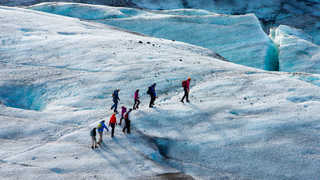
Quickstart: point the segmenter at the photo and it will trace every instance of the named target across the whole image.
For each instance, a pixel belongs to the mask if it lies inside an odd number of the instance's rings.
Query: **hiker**
[[[122,106],[121,109],[122,109],[121,112],[121,116],[119,125],[121,126],[122,122],[122,121],[124,118],[124,116],[127,110],[125,106]]]
[[[147,93],[148,95],[149,93],[151,100],[150,98],[150,102],[149,106],[151,109],[154,105],[154,104],[156,97],[156,93],[155,89],[156,83],[155,83],[149,87]]]
[[[114,103],[111,108],[111,110],[114,109],[114,112],[117,113],[118,113],[117,108],[119,100],[120,102],[119,93],[120,89],[116,89],[116,91],[115,89],[112,95],[113,99],[113,103]]]
[[[98,148],[96,138],[96,127],[94,128],[90,131],[90,135],[92,139],[92,144],[91,148],[94,149],[94,148]]]
[[[100,122],[98,126],[99,140],[97,144],[100,145],[101,145],[102,141],[103,143],[102,136],[105,128],[108,132],[109,130],[105,124],[105,121],[104,120]]]
[[[191,78],[189,76],[188,79],[183,81],[182,82],[182,86],[184,90],[184,95],[182,99],[181,100],[182,103],[184,103],[184,98],[186,98],[186,102],[190,103],[188,102],[190,102],[189,99],[190,85]]]
[[[139,98],[139,90],[138,88],[135,92],[134,97],[134,101],[133,110],[135,110],[139,108],[140,101]]]
[[[126,129],[127,130],[127,134],[130,134],[130,130],[131,122],[129,116],[129,115],[132,110],[133,109],[129,109],[129,110],[125,115],[125,125],[122,131],[123,131],[124,134]]]
[[[114,131],[116,124],[116,113],[113,113],[110,119],[109,124],[109,128],[111,125],[112,130],[111,131],[111,138],[115,137],[114,136]]]

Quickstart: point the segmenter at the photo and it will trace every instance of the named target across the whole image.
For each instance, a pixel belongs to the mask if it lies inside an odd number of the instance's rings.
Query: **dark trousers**
[[[130,124],[131,124],[130,120],[126,119],[125,120],[125,125],[122,131],[125,133],[125,130],[127,130],[127,133],[130,134]]]
[[[122,122],[122,119],[124,119],[123,115],[121,115],[120,121],[119,125],[121,126]]]
[[[185,100],[183,99],[186,98],[186,101],[189,102],[189,97],[188,99],[189,95],[189,92],[187,88],[184,88],[184,95],[181,101]]]
[[[114,135],[115,123],[110,123],[112,129],[111,132],[111,137],[114,137]]]
[[[135,99],[133,107],[133,109],[138,109],[139,108],[140,100],[136,99]]]
[[[155,96],[151,96],[149,107],[153,107],[156,97]]]
[[[112,110],[114,107],[114,112],[117,112],[118,101],[114,101],[114,103],[111,108]]]

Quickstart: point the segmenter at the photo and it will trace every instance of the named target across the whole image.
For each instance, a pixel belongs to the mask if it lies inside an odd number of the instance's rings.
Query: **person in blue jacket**
[[[109,130],[105,124],[105,123],[104,119],[103,121],[101,121],[98,125],[97,129],[99,134],[99,140],[97,144],[101,145],[102,141],[103,142],[102,138],[104,130],[105,128],[108,132]]]
[[[118,113],[117,109],[118,105],[119,100],[120,102],[119,93],[120,89],[116,89],[113,93],[112,95],[113,99],[113,103],[114,103],[111,108],[111,110],[114,109],[114,112],[117,113]]]
[[[156,83],[155,83],[149,87],[147,93],[148,94],[150,95],[150,102],[149,106],[151,109],[154,105],[154,103],[157,97],[156,94],[156,90],[155,89]]]

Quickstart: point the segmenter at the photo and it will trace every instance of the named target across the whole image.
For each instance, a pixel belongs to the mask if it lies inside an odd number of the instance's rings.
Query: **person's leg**
[[[137,100],[136,110],[137,109],[139,109],[140,101],[141,100]]]
[[[94,136],[93,139],[94,143],[94,147],[97,148],[97,143],[96,136]]]
[[[116,112],[119,112],[117,110],[118,102],[115,102],[114,112],[118,113]]]
[[[111,125],[112,130],[111,135],[111,137],[114,137],[114,133],[115,125],[113,122]]]
[[[133,107],[134,111],[136,108],[137,100],[135,98]]]
[[[95,147],[94,136],[90,136],[92,137],[92,144],[91,148],[93,149]]]
[[[131,124],[130,120],[128,120],[127,131],[128,134],[130,134],[130,128]]]
[[[187,91],[185,87],[184,89],[184,95],[182,99],[181,98],[181,102],[183,102],[185,97],[186,97]]]
[[[151,109],[152,105],[152,99],[153,99],[151,95],[150,97],[150,101],[149,106]]]
[[[155,98],[156,99],[153,95],[152,97],[151,100],[151,105],[153,106],[155,102]]]
[[[122,131],[124,132],[122,133],[125,133],[126,127],[126,122],[124,126],[124,127]]]
[[[189,102],[189,91],[187,89],[186,94],[186,101]]]
[[[121,126],[123,118],[123,114],[120,119],[120,121],[119,125]]]
[[[99,131],[98,130],[99,138],[98,144],[101,144],[103,140],[102,139],[103,132]]]

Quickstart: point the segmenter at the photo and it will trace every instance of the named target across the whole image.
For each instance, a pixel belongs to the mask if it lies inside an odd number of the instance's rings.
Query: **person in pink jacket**
[[[122,122],[122,121],[124,118],[124,116],[127,110],[125,106],[122,106],[121,109],[122,109],[121,112],[121,116],[119,125],[121,126]]]
[[[139,98],[139,90],[138,88],[135,92],[134,97],[134,102],[133,109],[135,110],[139,108],[140,101]]]
[[[184,98],[186,98],[186,100],[189,104],[190,101],[189,100],[190,84],[191,79],[189,76],[188,79],[183,81],[182,82],[182,86],[184,90],[184,95],[182,99],[181,100],[182,103],[184,103]]]

